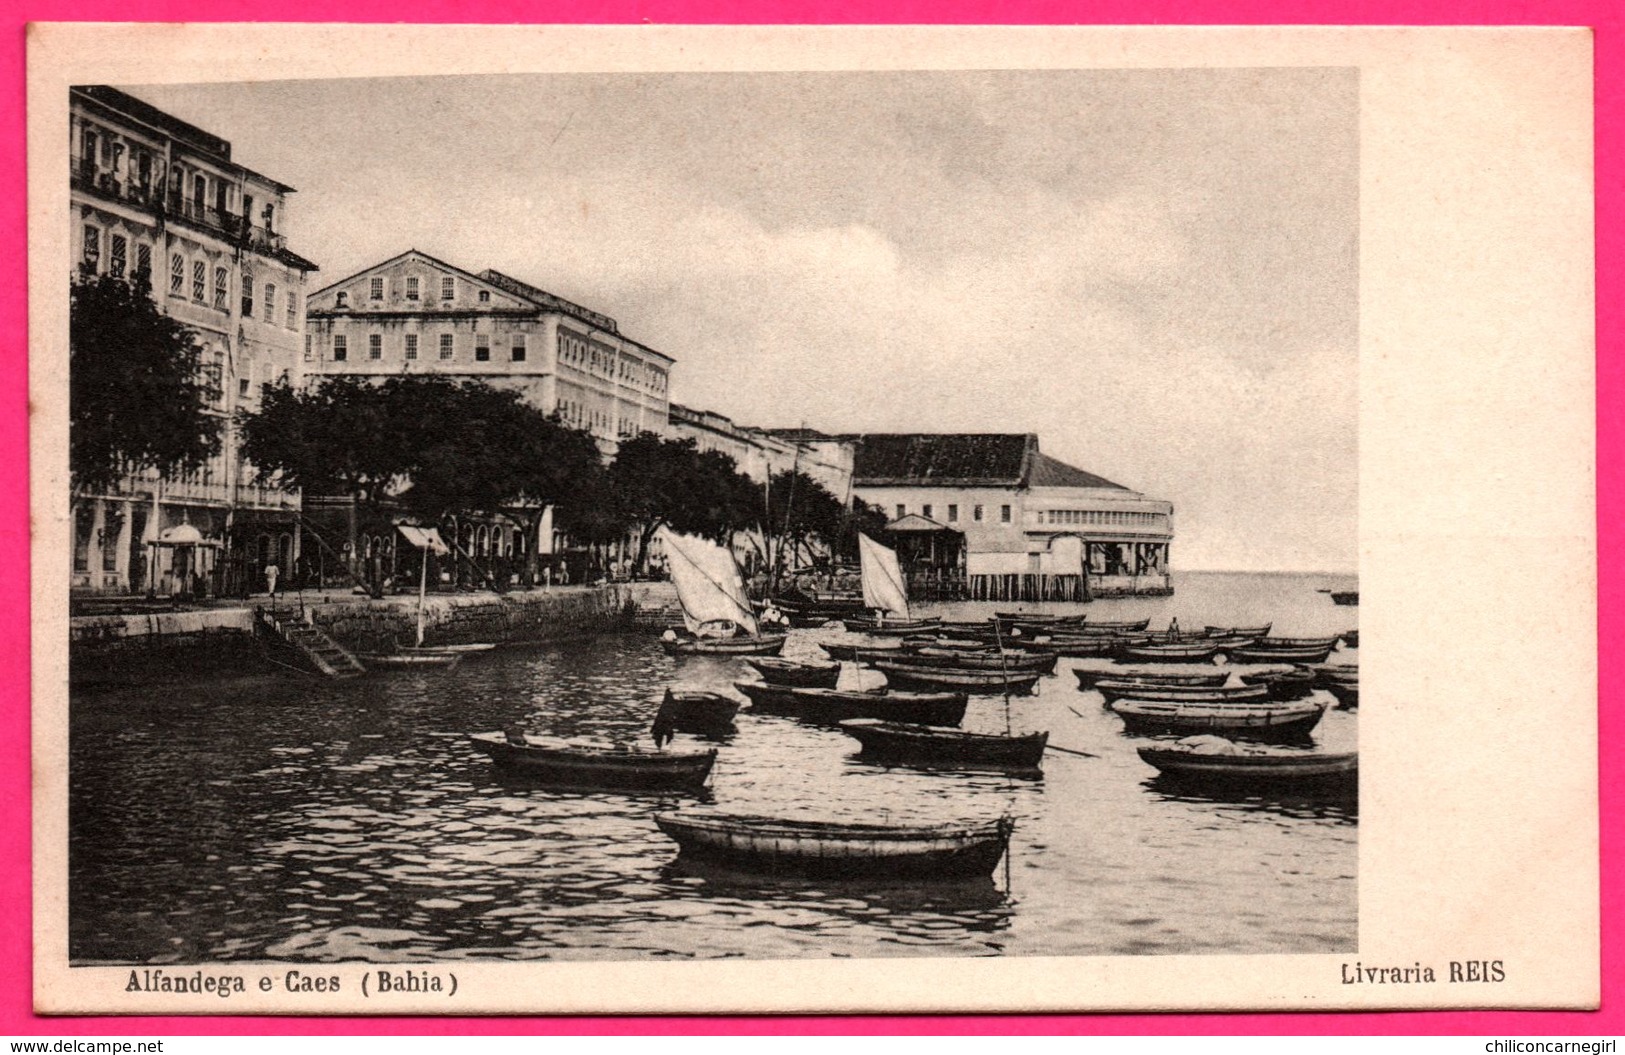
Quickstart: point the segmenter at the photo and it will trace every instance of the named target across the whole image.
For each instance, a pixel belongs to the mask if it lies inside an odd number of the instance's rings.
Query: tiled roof
[[[1034,450],[1027,478],[1027,487],[1066,487],[1129,490],[1121,485],[1066,464]]]
[[[951,486],[1021,486],[1029,450],[1037,451],[1037,437],[1030,434],[866,434],[850,437],[856,441],[854,484],[867,485],[894,483]]]

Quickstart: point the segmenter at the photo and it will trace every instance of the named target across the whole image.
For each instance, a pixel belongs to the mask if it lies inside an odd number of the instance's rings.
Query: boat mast
[[[426,587],[427,565],[430,553],[430,549],[426,540],[421,552],[420,585],[416,621],[416,648],[422,648],[424,640],[424,612],[426,597]]]
[[[797,478],[799,474],[799,458],[801,443],[797,439],[793,456],[786,508],[786,514],[771,567],[767,594],[771,598],[776,596],[778,579],[779,567],[784,555],[784,547],[788,538]],[[769,472],[769,482],[771,479],[771,472]]]

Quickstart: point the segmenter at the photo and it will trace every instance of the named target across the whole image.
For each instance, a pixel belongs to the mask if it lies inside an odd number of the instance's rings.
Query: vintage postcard
[[[1599,990],[1594,508],[1591,37],[1585,29],[530,27],[37,24],[29,38],[36,1010],[62,1014],[724,1013],[1596,1007]]]

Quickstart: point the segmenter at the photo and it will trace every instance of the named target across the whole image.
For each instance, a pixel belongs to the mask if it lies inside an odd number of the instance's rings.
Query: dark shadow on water
[[[1346,821],[1352,824],[1358,821],[1358,788],[1354,783],[1298,787],[1233,783],[1176,777],[1163,774],[1144,781],[1142,786],[1159,798],[1170,801],[1219,803],[1261,812],[1269,812],[1297,818],[1314,818]]]
[[[711,788],[706,787],[696,790],[664,788],[608,787],[590,785],[557,783],[493,767],[487,767],[487,776],[475,781],[476,787],[498,787],[511,792],[535,792],[561,795],[575,798],[597,796],[607,796],[628,798],[681,800],[685,803],[710,803],[715,799]]]

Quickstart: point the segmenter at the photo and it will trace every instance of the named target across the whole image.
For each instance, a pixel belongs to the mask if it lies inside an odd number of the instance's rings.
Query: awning
[[[449,555],[450,550],[441,537],[436,528],[425,528],[403,524],[397,526],[399,531],[411,545],[419,549],[426,549],[438,556]]]
[[[885,525],[883,531],[894,533],[947,533],[960,534],[959,530],[918,514],[908,514]]]
[[[196,527],[187,522],[164,530],[153,543],[159,546],[176,547],[191,546],[220,547],[220,542],[205,539]]]

